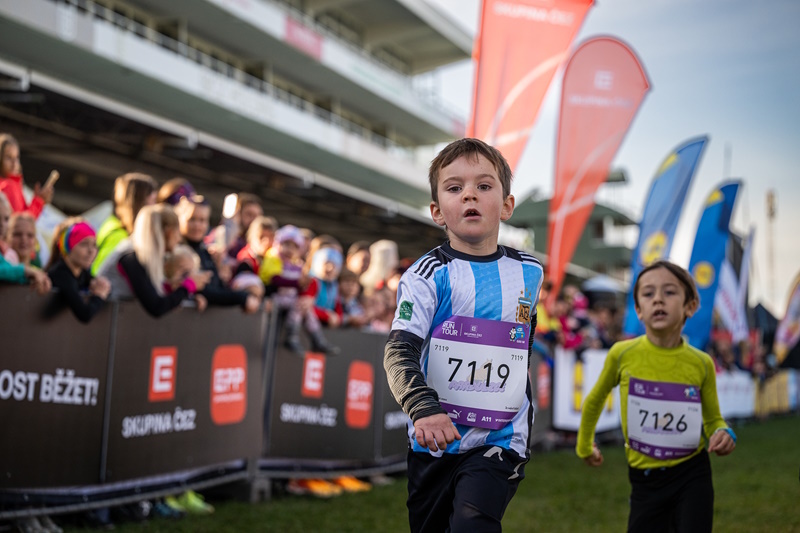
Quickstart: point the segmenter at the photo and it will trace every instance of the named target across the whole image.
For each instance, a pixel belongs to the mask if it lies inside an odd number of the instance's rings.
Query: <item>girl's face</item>
[[[256,246],[257,250],[255,250],[259,255],[263,255],[269,250],[272,245],[274,241],[275,232],[270,228],[262,228],[258,245]]]
[[[36,233],[34,224],[25,219],[18,219],[11,229],[10,242],[11,247],[17,252],[21,262],[26,263],[32,258],[35,252],[36,238]]]
[[[299,247],[296,242],[289,239],[286,239],[280,243],[279,248],[279,254],[282,260],[294,260],[298,256],[299,252]]]
[[[338,266],[332,261],[326,261],[324,264],[323,274],[323,279],[327,281],[335,281],[338,277],[340,270]]]
[[[659,267],[644,273],[640,279],[637,293],[638,301],[636,308],[637,316],[643,323],[647,330],[667,333],[676,331],[680,333],[686,318],[691,317],[697,307],[697,302],[693,300],[687,302],[684,288],[679,279],[667,269]]]
[[[20,161],[20,154],[19,147],[14,144],[6,144],[0,163],[0,175],[7,176],[15,174],[19,174],[21,168]]]
[[[188,240],[194,242],[200,242],[205,236],[209,228],[210,206],[204,205],[194,205],[186,214],[180,217],[180,233]]]
[[[145,201],[145,205],[155,205],[157,202],[157,191],[153,191],[146,197]]]
[[[0,203],[0,241],[5,241],[6,239],[9,227],[9,223],[11,214],[11,209],[4,204]]]
[[[178,227],[167,227],[164,229],[165,245],[165,252],[171,252],[177,244],[179,244],[182,238]]]
[[[83,270],[90,268],[97,254],[97,246],[95,237],[86,237],[74,246],[69,252],[67,258],[67,262]]]
[[[181,256],[173,259],[172,271],[169,276],[169,282],[179,283],[182,282],[190,276],[194,272],[195,266],[193,259],[185,256]]]

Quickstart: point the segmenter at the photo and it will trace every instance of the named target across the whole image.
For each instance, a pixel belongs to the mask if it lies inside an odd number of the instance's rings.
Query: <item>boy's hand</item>
[[[729,455],[735,448],[736,445],[732,437],[725,431],[719,430],[714,432],[709,441],[708,452],[714,452],[719,456]]]
[[[440,413],[419,419],[414,424],[416,440],[420,446],[429,448],[431,451],[435,452],[446,447],[446,445],[461,439],[461,436],[448,415]]]
[[[584,458],[584,461],[587,465],[596,467],[602,465],[604,460],[602,454],[596,444],[597,443],[593,443],[593,447],[592,454],[588,457]]]

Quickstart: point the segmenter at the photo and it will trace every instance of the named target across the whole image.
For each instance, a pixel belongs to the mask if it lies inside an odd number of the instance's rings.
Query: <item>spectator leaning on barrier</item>
[[[27,212],[17,212],[12,215],[9,220],[9,238],[10,248],[5,255],[6,259],[13,264],[20,264],[34,266],[38,268],[42,266],[37,248],[36,227],[36,222],[34,216]]]
[[[5,252],[12,250],[6,238],[9,230],[11,211],[11,207],[4,193],[0,193],[0,253],[0,273],[0,282],[23,284],[30,282],[34,289],[40,294],[45,294],[51,289],[51,283],[47,274],[40,269],[34,266],[19,264],[17,260],[13,264],[5,258]]]
[[[172,251],[180,240],[178,218],[171,206],[163,204],[144,206],[137,216],[131,237],[121,243],[100,269],[100,274],[105,276],[111,281],[113,298],[117,299],[135,296],[149,314],[155,317],[161,316],[178,306],[186,298],[205,287],[211,275],[207,271],[191,275],[184,280],[182,285],[169,294],[165,294],[163,286],[165,281],[164,270],[164,263],[167,253]]]
[[[51,202],[54,192],[52,185],[41,186],[38,182],[34,185],[34,196],[30,204],[26,203],[23,192],[23,182],[22,169],[20,161],[20,149],[19,144],[15,138],[9,134],[3,133],[0,137],[0,191],[6,194],[14,212],[29,212],[34,218],[38,218],[46,204]]]
[[[129,236],[133,230],[133,225],[139,211],[146,205],[153,205],[156,201],[157,184],[153,178],[148,175],[139,173],[129,173],[115,178],[113,200],[114,205],[113,212],[101,225],[97,233],[98,253],[90,271],[96,275],[106,258],[113,252],[117,245]]]
[[[211,272],[211,278],[201,293],[208,301],[209,305],[216,306],[240,306],[248,313],[256,312],[260,307],[260,299],[256,296],[245,291],[233,291],[224,284],[219,276],[216,263],[209,252],[203,240],[208,231],[211,208],[202,196],[196,195],[182,196],[174,208],[178,216],[181,235],[188,246],[200,257],[200,270]]]
[[[84,219],[73,217],[65,220],[55,228],[50,259],[47,266],[47,271],[53,285],[58,291],[54,298],[62,305],[66,305],[81,322],[88,323],[103,307],[110,292],[110,282],[104,277],[93,277],[89,270],[97,252],[95,231]]]

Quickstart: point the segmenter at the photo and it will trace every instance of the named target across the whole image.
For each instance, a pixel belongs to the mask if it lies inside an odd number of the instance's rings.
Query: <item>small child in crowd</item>
[[[10,248],[5,255],[6,260],[13,264],[20,264],[34,266],[38,268],[42,267],[37,247],[36,219],[29,212],[17,212],[10,217],[9,224],[9,240]]]
[[[594,441],[594,430],[608,395],[615,386],[619,386],[622,424],[631,490],[628,532],[712,532],[714,495],[709,452],[722,456],[730,454],[736,446],[736,436],[721,416],[717,395],[715,365],[709,355],[689,345],[682,335],[684,323],[698,309],[699,297],[693,278],[686,270],[668,261],[658,260],[642,270],[633,287],[636,314],[645,326],[645,336],[615,343],[609,351],[599,378],[584,402],[576,447],[577,455],[591,466],[601,466],[604,458]]]
[[[51,282],[46,273],[34,266],[19,263],[14,252],[15,259],[13,263],[6,259],[5,254],[13,251],[7,239],[9,231],[12,208],[4,193],[0,192],[0,282],[23,284],[30,282],[34,289],[40,294],[46,294],[51,288]]]
[[[368,324],[369,318],[360,297],[362,289],[359,280],[359,275],[351,270],[344,268],[339,277],[339,299],[342,311],[342,326],[360,328]]]
[[[172,251],[166,255],[164,266],[164,274],[165,278],[164,289],[166,293],[171,293],[184,284],[185,280],[193,276],[201,273],[201,263],[200,258],[191,247],[185,244],[178,244]],[[208,307],[208,301],[199,291],[189,296],[189,299],[193,300],[196,304],[198,311],[202,312]]]
[[[83,323],[88,323],[103,307],[111,289],[110,282],[104,277],[93,277],[89,271],[97,253],[96,235],[94,229],[85,221],[79,218],[68,218],[55,228],[51,253],[47,271],[54,288],[58,289],[57,300],[70,308],[75,316]]]

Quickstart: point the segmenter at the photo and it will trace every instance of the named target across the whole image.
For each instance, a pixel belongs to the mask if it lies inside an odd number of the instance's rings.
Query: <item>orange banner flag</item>
[[[610,166],[649,87],[648,78],[635,53],[623,43],[611,37],[597,37],[584,42],[574,53],[566,66],[562,85],[561,106],[556,152],[554,193],[550,203],[548,230],[548,275],[553,284],[550,298],[555,299],[563,282],[566,266],[572,257],[594,205],[594,196],[599,186],[606,180]]]
[[[472,56],[476,63],[472,115],[465,135],[482,139],[500,150],[514,171],[524,150],[536,120],[539,109],[555,72],[568,56],[568,49],[594,0],[483,0],[480,32],[476,39]]]

